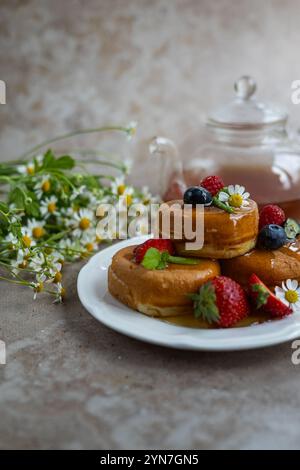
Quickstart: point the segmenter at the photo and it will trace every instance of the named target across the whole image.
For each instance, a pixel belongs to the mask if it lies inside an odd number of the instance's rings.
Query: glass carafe
[[[256,86],[254,81],[251,77],[243,76],[235,84],[235,96],[232,101],[211,113],[203,127],[190,141],[182,144],[179,154],[182,166],[182,174],[178,175],[178,162],[176,166],[175,178],[171,176],[166,194],[166,198],[180,195],[177,187],[177,194],[172,194],[172,184],[174,188],[174,178],[181,181],[181,189],[184,182],[186,186],[198,185],[203,177],[214,174],[220,175],[223,179],[225,184],[239,184],[244,186],[258,204],[277,203],[286,211],[287,216],[300,219],[300,150],[299,141],[293,140],[286,131],[287,117],[286,112],[276,106],[264,104],[257,100],[255,94]]]

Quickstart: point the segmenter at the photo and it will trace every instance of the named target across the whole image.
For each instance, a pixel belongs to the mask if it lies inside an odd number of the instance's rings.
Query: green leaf
[[[257,310],[258,309],[267,303],[268,298],[270,294],[269,293],[267,289],[262,285],[260,284],[252,284],[250,287],[252,291],[252,292],[256,292],[258,294],[255,300],[256,306]]]
[[[57,159],[56,160],[56,168],[68,170],[70,170],[75,167],[75,162],[73,158],[67,155],[63,156],[62,156]]]
[[[69,170],[75,167],[75,163],[74,159],[70,156],[68,155],[64,155],[58,158],[56,158],[52,151],[50,149],[45,153],[43,163],[43,169],[47,169]]]
[[[166,264],[165,260],[164,260],[161,252],[155,248],[151,247],[153,248],[149,248],[145,254],[145,255],[141,264],[147,269],[151,270],[158,269],[163,269],[166,265]]]
[[[193,302],[194,314],[196,318],[202,318],[209,323],[213,323],[217,322],[220,318],[219,312],[218,308],[216,304],[216,297],[215,290],[211,282],[207,282],[207,283],[200,287],[199,293],[186,294]]]
[[[23,191],[18,187],[16,185],[11,191],[9,195],[9,199],[10,203],[14,203],[18,209],[24,209],[25,207],[25,199]]]
[[[26,203],[25,201],[25,210],[27,215],[31,217],[38,218],[40,215],[39,203],[33,201],[30,203]]]
[[[51,149],[49,149],[44,155],[43,164],[43,168],[52,168],[55,161],[55,158],[53,153]]]

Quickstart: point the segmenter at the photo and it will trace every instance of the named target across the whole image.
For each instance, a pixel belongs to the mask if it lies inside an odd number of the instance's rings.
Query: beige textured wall
[[[180,142],[191,126],[199,122],[206,111],[221,100],[231,95],[233,81],[242,74],[249,73],[257,79],[260,95],[288,106],[294,123],[300,118],[300,107],[290,104],[290,85],[292,80],[300,78],[299,61],[300,28],[299,23],[300,2],[296,0],[279,1],[241,0],[50,0],[0,0],[0,40],[1,59],[0,78],[7,82],[7,104],[0,106],[0,138],[1,158],[16,155],[32,144],[66,130],[109,122],[126,122],[134,118],[140,123],[139,140],[158,133],[165,134]]]

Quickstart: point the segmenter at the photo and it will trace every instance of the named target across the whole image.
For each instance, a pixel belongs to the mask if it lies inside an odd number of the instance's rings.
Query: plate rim
[[[84,287],[86,280],[99,265],[99,276],[102,257],[105,262],[106,256],[112,257],[115,252],[126,246],[140,243],[152,237],[145,235],[120,241],[97,252],[80,270],[77,279],[77,290],[79,299],[84,308],[97,320],[105,326],[126,336],[142,341],[156,345],[178,349],[206,351],[232,351],[256,349],[278,345],[300,337],[300,315],[294,313],[291,317],[276,321],[242,328],[205,330],[178,326],[144,315],[129,308],[116,300],[108,292],[106,283],[106,294],[116,305],[110,305],[102,298],[97,298],[99,305],[92,302],[93,299],[88,299]],[[116,323],[111,316],[107,315],[108,310],[130,312],[134,314],[128,323],[125,317],[120,317],[120,322]],[[259,332],[259,336],[245,335],[247,331]],[[148,329],[140,328],[143,324],[156,327]],[[99,312],[100,305],[105,314]],[[279,325],[285,327],[279,329],[274,325]],[[272,331],[263,333],[263,329]],[[273,325],[270,329],[265,327]],[[233,338],[230,332],[234,333]],[[107,284],[107,275],[105,279]]]

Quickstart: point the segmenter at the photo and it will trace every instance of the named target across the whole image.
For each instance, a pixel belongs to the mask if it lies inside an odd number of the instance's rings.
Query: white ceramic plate
[[[282,343],[300,337],[300,313],[292,315],[282,320],[274,321],[242,328],[203,330],[174,325],[149,317],[128,308],[112,297],[107,291],[107,271],[113,255],[120,249],[126,246],[142,243],[149,237],[141,237],[123,241],[101,251],[92,257],[79,273],[77,285],[79,298],[84,307],[98,320],[110,328],[128,336],[151,343],[174,348],[194,350],[226,351],[258,348]]]

